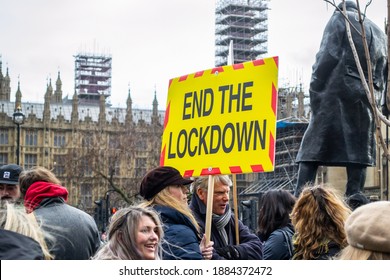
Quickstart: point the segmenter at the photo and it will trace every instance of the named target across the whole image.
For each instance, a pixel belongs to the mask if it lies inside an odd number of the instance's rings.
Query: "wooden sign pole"
[[[214,186],[214,177],[213,175],[209,175],[208,180],[207,203],[206,214],[205,228],[206,240],[206,244],[210,243],[211,231],[212,220],[213,206]]]
[[[237,245],[241,244],[240,243],[239,238],[239,229],[238,210],[238,201],[237,189],[236,174],[232,174],[233,184],[233,202],[234,212],[235,226],[236,244]]]

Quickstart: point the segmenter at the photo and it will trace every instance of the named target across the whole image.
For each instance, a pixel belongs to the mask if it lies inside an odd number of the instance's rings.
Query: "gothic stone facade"
[[[68,203],[86,211],[92,213],[95,206],[94,201],[106,197],[107,191],[116,186],[122,193],[122,197],[117,193],[110,193],[110,200],[111,206],[122,206],[125,202],[123,195],[130,201],[134,201],[138,191],[139,182],[147,170],[159,165],[161,141],[163,129],[164,111],[157,111],[158,103],[155,95],[152,110],[133,110],[129,91],[126,108],[115,108],[107,106],[103,95],[98,105],[82,106],[76,93],[71,100],[62,99],[61,81],[59,73],[54,91],[50,81],[47,87],[43,104],[23,102],[19,83],[14,102],[10,101],[10,86],[8,72],[6,76],[2,75],[0,66],[0,165],[17,162],[17,127],[13,120],[13,114],[19,107],[25,116],[25,121],[20,127],[20,165],[26,169],[36,166],[41,166],[51,169],[67,188],[69,192]]]

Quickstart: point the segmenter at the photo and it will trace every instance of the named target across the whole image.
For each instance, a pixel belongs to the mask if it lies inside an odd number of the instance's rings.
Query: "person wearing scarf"
[[[248,260],[263,259],[263,250],[262,243],[255,234],[251,233],[249,229],[240,220],[238,225],[239,229],[239,245],[235,236],[235,223],[234,216],[229,206],[229,193],[232,183],[228,175],[214,175],[213,215],[212,216],[211,239],[214,243],[214,250],[212,259],[229,259]],[[208,177],[199,177],[194,182],[194,192],[190,203],[190,207],[202,231],[205,231],[206,208],[207,202],[207,197]]]
[[[20,174],[19,183],[21,191],[24,196],[24,204],[27,213],[33,213],[45,231],[49,232],[53,239],[46,241],[49,250],[55,259],[70,260],[83,260],[90,259],[101,245],[100,235],[96,224],[94,220],[90,215],[83,211],[67,204],[68,192],[67,190],[50,170],[42,167],[34,167],[24,171]]]

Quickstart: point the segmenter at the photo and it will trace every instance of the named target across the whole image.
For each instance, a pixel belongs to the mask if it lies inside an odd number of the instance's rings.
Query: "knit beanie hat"
[[[357,248],[366,250],[386,253],[390,253],[390,201],[377,201],[379,202],[374,202],[361,206],[352,212],[346,221],[345,226],[348,244]]]
[[[163,189],[169,186],[186,185],[192,184],[193,180],[183,178],[179,171],[176,168],[168,166],[160,166],[153,169],[146,174],[142,180],[140,187],[140,195],[146,199],[146,200],[150,200]]]

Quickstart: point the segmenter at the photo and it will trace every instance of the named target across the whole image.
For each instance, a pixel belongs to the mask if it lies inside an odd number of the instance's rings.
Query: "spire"
[[[131,124],[133,120],[132,111],[132,101],[130,92],[130,84],[128,90],[127,107],[125,121],[126,125],[130,125]]]
[[[127,108],[132,107],[132,103],[131,94],[130,86],[129,84],[128,93],[127,104]]]
[[[52,91],[51,83],[51,79],[49,80],[49,84],[47,87],[47,91],[46,91],[44,99],[45,99],[44,103],[43,118],[44,123],[48,124],[50,120],[50,114],[51,116],[50,107]]]
[[[53,90],[51,82],[51,78],[49,78],[49,81],[47,86],[46,95],[48,95],[51,99],[52,93],[53,95]]]
[[[18,87],[17,91],[15,95],[15,111],[17,108],[21,108],[21,102],[22,94],[20,88],[20,81],[18,78]]]
[[[58,75],[56,83],[56,87],[59,88],[61,88],[62,84],[60,76],[60,71],[58,71]]]
[[[11,91],[10,80],[8,72],[8,68],[7,66],[6,76],[3,76],[2,71],[2,65],[1,54],[0,56],[0,100],[5,101],[10,101]]]
[[[153,115],[157,115],[158,113],[158,103],[156,95],[156,88],[154,93],[153,108]]]
[[[74,92],[72,104],[71,123],[75,123],[79,120],[78,107],[78,96],[76,90]]]
[[[152,123],[158,123],[158,103],[156,95],[156,88],[154,94],[153,106],[152,119]]]
[[[58,75],[56,83],[56,89],[53,97],[52,100],[55,103],[62,103],[62,82],[60,78],[60,71],[58,71]]]
[[[10,81],[9,72],[8,65],[6,68],[6,74],[5,79],[6,81]]]
[[[8,65],[7,64],[6,72],[6,76],[4,77],[3,92],[4,90],[3,94],[6,96],[6,100],[10,101],[11,89],[11,83],[9,75]]]

